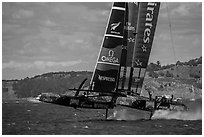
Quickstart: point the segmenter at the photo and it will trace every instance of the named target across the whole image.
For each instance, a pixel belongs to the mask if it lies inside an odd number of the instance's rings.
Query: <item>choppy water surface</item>
[[[110,120],[106,121],[104,116],[105,110],[97,110],[81,109],[79,110],[67,107],[50,104],[36,102],[32,101],[9,101],[7,102],[3,101],[2,106],[2,135],[10,134],[8,135],[27,134],[27,135],[34,134],[40,135],[44,134],[48,135],[55,134],[59,135],[60,134],[66,135],[71,134],[91,134],[101,134],[105,135],[114,134],[128,134],[132,135],[151,134],[169,134],[173,135],[182,134],[184,135],[189,134],[202,134],[202,114],[201,99],[194,102],[188,102],[189,110],[188,112],[183,112],[157,111],[154,115],[152,120],[140,120],[133,110],[127,109],[120,108],[109,111],[109,119]]]

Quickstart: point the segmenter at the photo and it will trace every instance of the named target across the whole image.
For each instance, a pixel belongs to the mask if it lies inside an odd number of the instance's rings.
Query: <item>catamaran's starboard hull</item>
[[[188,110],[186,106],[183,103],[179,102],[173,101],[170,99],[164,98],[158,99],[151,99],[151,100],[145,97],[139,96],[128,96],[126,97],[118,97],[116,103],[117,106],[121,106],[134,109],[139,111],[140,112],[144,112],[151,115],[150,116],[149,118],[151,118],[155,111],[157,110],[161,110],[178,111],[186,111]]]

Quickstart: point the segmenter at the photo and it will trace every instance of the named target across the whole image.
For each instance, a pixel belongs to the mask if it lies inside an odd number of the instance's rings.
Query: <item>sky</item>
[[[95,2],[97,3],[88,2],[84,3],[80,2],[52,3],[35,2],[29,3],[15,2],[3,2],[2,7],[2,79],[21,79],[49,72],[70,71],[93,71],[101,44],[105,30],[112,3],[108,2]],[[153,62],[160,61],[162,65],[174,63],[177,61],[187,61],[202,56],[202,2],[196,2],[184,3],[182,2],[169,2],[165,3],[161,3],[160,11],[151,54],[149,62]],[[170,34],[170,23],[171,25],[171,32]]]

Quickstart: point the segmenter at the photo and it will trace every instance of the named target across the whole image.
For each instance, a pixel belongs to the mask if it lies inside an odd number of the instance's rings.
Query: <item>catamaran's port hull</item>
[[[41,96],[39,100],[39,101],[48,103],[60,105],[65,106],[76,108],[82,108],[99,109],[113,109],[113,107],[114,107],[112,102],[95,101],[90,99],[91,98],[82,97],[66,96],[57,97],[49,96]]]

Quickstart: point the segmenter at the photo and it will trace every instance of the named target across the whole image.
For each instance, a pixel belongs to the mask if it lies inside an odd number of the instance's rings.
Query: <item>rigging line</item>
[[[174,61],[176,64],[176,57],[174,44],[172,32],[171,20],[170,19],[169,11],[168,6],[166,1],[166,6],[168,19],[169,26],[170,30],[170,34],[172,46],[174,57]]]

